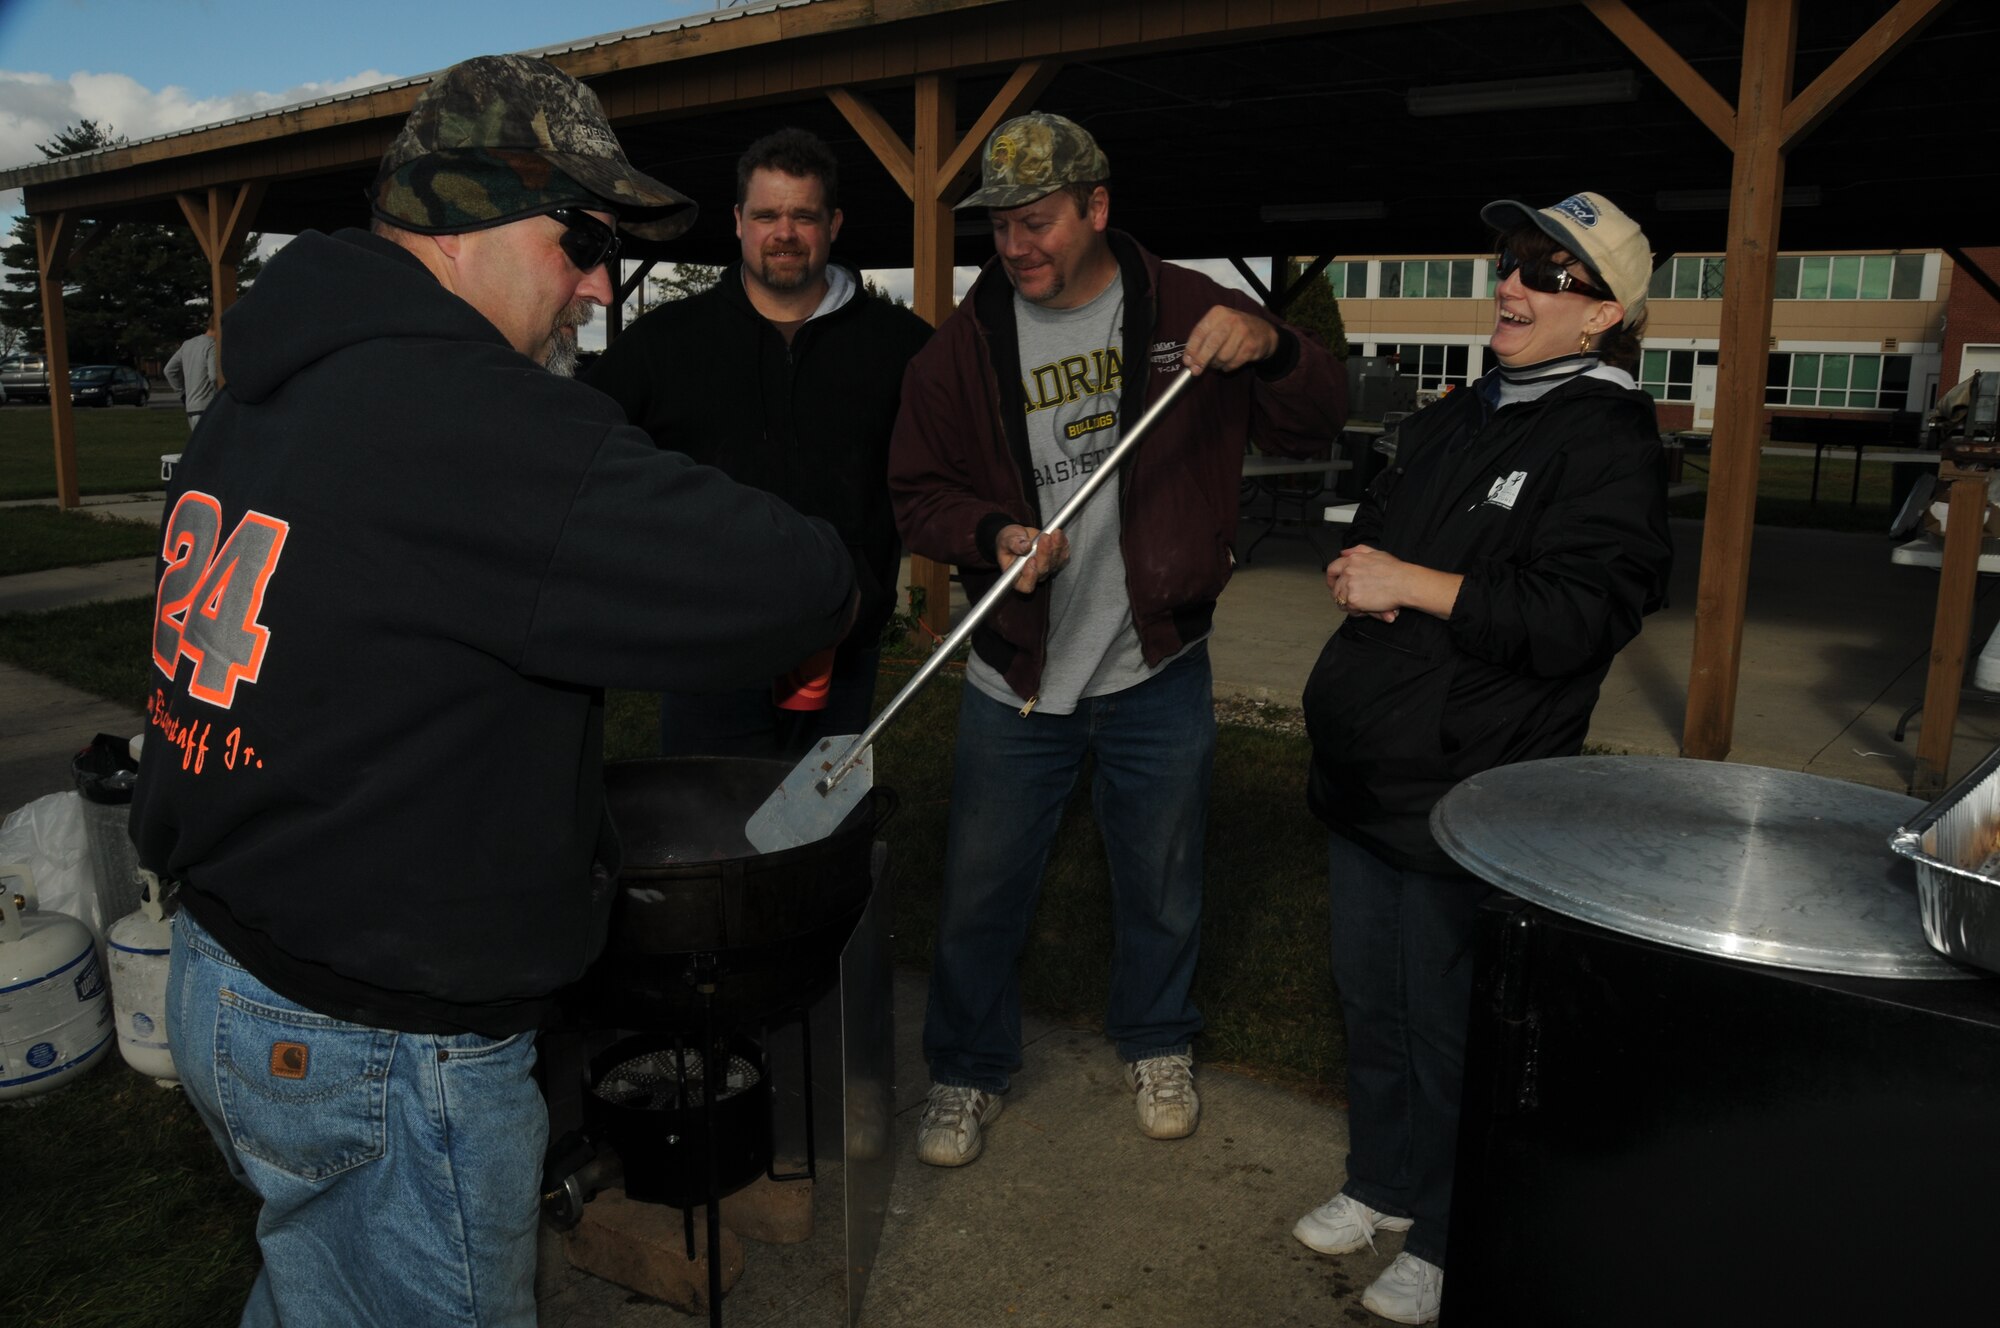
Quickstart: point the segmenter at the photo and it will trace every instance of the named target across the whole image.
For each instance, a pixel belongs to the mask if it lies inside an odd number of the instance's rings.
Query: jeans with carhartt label
[[[247,1328],[412,1328],[416,1325],[532,1325],[539,1181],[548,1128],[545,1104],[533,1080],[534,1036],[426,1035],[373,1028],[322,1016],[272,991],[247,971],[184,910],[177,915],[167,998],[170,1047],[182,1082],[236,1177],[263,1199],[256,1232],[264,1262],[240,1321]]]

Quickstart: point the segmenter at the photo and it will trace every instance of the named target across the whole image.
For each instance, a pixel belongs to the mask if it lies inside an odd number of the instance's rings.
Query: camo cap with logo
[[[431,81],[382,160],[371,195],[375,216],[405,229],[430,235],[479,230],[571,205],[616,213],[620,229],[645,240],[664,241],[683,233],[693,222],[698,209],[688,197],[635,169],[624,154],[593,91],[545,60],[515,55],[481,56],[454,65]]]
[[[1010,119],[997,128],[987,140],[982,165],[982,186],[955,206],[958,210],[979,207],[1004,209],[1026,205],[1070,184],[1105,182],[1111,177],[1107,159],[1089,132],[1071,120],[1054,114],[1035,112]]]

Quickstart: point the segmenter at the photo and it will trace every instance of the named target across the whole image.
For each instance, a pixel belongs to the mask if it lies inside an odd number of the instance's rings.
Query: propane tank
[[[127,1064],[166,1088],[179,1083],[168,1043],[165,1014],[172,931],[160,899],[161,889],[156,874],[140,869],[141,899],[139,908],[112,924],[107,934],[112,999],[119,1050]]]
[[[93,936],[84,924],[67,915],[35,908],[32,870],[25,865],[0,865],[0,1102],[24,1098],[58,1089],[94,1066],[113,1035],[111,1013]]]

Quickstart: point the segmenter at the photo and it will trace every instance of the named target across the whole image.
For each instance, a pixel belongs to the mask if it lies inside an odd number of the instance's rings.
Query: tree
[[[887,290],[876,282],[872,276],[864,276],[863,287],[865,293],[890,303],[900,308],[908,309],[910,305],[909,299],[891,296]]]
[[[689,297],[706,291],[720,281],[724,268],[695,264],[677,263],[669,266],[666,275],[651,276],[646,284],[652,288],[653,298],[649,301],[642,301],[641,312],[655,305]]]
[[[1350,352],[1337,300],[1330,282],[1323,272],[1296,292],[1282,312],[1286,321],[1314,334],[1337,359],[1345,360]],[[1308,264],[1290,261],[1286,266],[1287,281],[1296,282]]]
[[[65,325],[71,363],[109,362],[129,364],[167,359],[181,342],[208,322],[211,302],[209,265],[188,227],[122,221],[107,228],[70,261],[64,276]],[[22,347],[45,348],[38,277],[34,218],[18,217],[0,254],[9,268],[5,290],[0,290],[0,322],[18,334]],[[37,148],[50,159],[124,143],[111,127],[88,119],[65,129]],[[248,285],[261,264],[248,257],[239,266],[239,282]],[[245,237],[245,253],[254,252],[256,236]]]

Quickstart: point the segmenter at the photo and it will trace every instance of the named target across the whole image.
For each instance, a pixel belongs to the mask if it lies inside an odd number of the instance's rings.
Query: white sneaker
[[[1183,1138],[1194,1133],[1201,1105],[1192,1080],[1192,1056],[1184,1053],[1151,1057],[1127,1064],[1128,1084],[1134,1089],[1140,1130],[1150,1138],[1164,1140]]]
[[[1349,1253],[1365,1246],[1374,1249],[1373,1235],[1378,1231],[1399,1232],[1410,1230],[1414,1219],[1386,1215],[1341,1192],[1303,1217],[1293,1227],[1292,1234],[1305,1245],[1321,1254],[1336,1255]]]
[[[1003,1099],[998,1095],[967,1086],[934,1084],[930,1090],[919,1128],[918,1151],[920,1161],[930,1165],[951,1167],[964,1165],[976,1159],[982,1148],[982,1127],[1002,1113]]]
[[[1374,1314],[1398,1323],[1417,1325],[1433,1322],[1439,1317],[1443,1274],[1440,1268],[1416,1256],[1403,1251],[1362,1295],[1362,1306]]]

